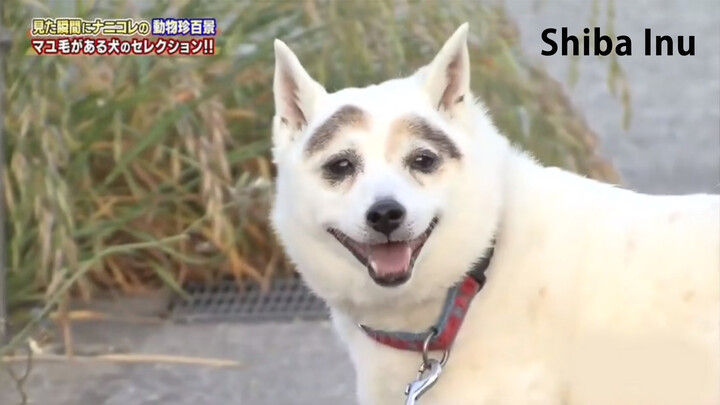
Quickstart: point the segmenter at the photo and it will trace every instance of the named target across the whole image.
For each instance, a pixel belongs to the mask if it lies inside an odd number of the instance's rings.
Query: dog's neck
[[[423,332],[433,325],[441,313],[446,294],[438,294],[419,300],[399,300],[387,305],[382,305],[380,311],[378,306],[359,306],[350,302],[339,302],[333,306],[335,310],[339,310],[355,323],[371,326],[375,329],[404,331],[409,332]]]

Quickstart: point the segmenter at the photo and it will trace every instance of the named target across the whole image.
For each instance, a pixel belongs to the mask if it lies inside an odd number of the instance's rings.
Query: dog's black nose
[[[367,224],[373,229],[388,236],[401,225],[405,218],[406,211],[402,205],[393,199],[384,199],[376,202],[368,209],[366,216]]]

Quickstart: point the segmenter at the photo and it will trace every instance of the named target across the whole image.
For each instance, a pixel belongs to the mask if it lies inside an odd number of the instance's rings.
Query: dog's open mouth
[[[397,241],[375,244],[366,244],[355,241],[336,229],[331,228],[327,230],[366,267],[372,279],[379,285],[389,287],[402,285],[410,279],[414,263],[437,223],[438,219],[434,218],[424,233],[415,239],[403,241]]]

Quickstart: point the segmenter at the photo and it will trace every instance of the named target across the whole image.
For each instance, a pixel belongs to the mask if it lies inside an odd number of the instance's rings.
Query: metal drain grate
[[[177,295],[172,298],[170,304],[170,317],[174,320],[180,322],[225,321],[255,322],[299,319],[324,319],[328,317],[328,311],[325,303],[311,292],[298,277],[273,280],[268,291],[263,292],[257,283],[246,282],[240,287],[234,280],[227,280],[214,285],[207,286],[199,284],[185,286],[184,290],[189,294],[189,300]]]

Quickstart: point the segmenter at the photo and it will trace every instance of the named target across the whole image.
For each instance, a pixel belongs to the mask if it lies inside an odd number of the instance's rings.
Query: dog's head
[[[292,51],[278,39],[275,43],[276,61],[274,87],[276,113],[273,124],[273,157],[278,171],[276,196],[272,217],[273,225],[288,254],[312,287],[327,300],[342,299],[358,303],[396,297],[408,288],[427,291],[446,288],[458,280],[485,248],[496,227],[500,194],[500,168],[505,144],[470,92],[470,68],[467,40],[468,25],[464,23],[450,38],[431,62],[411,76],[363,88],[347,88],[330,94],[308,74]]]

